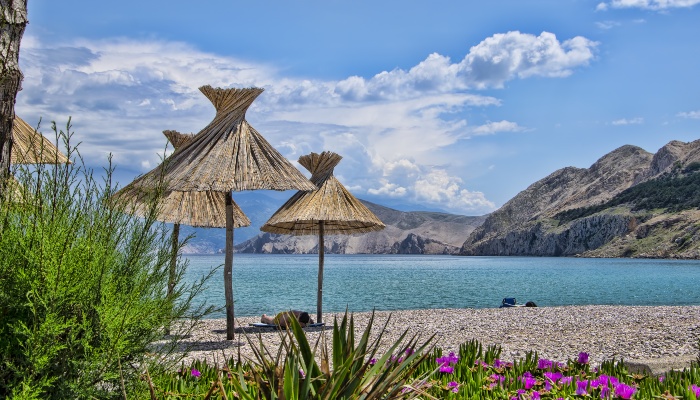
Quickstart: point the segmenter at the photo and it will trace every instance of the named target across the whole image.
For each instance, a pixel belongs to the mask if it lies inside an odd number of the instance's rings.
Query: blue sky
[[[20,52],[20,65],[26,77],[16,103],[16,113],[33,125],[42,117],[44,134],[52,120],[63,126],[70,115],[79,149],[89,165],[101,170],[111,152],[122,185],[157,165],[165,147],[164,128],[197,133],[213,119],[215,109],[198,90],[201,85],[266,88],[247,113],[247,120],[291,162],[310,152],[333,151],[344,157],[335,172],[339,180],[357,197],[403,209],[431,209],[476,216],[493,211],[529,185],[560,168],[571,166],[586,168],[608,152],[630,143],[653,153],[671,140],[692,141],[700,137],[700,0],[607,0],[381,1],[233,1],[123,0],[118,2],[29,0],[29,21]]]

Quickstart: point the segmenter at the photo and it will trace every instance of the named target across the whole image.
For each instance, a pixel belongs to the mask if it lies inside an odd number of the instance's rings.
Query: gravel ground
[[[560,307],[473,309],[446,309],[412,310],[375,313],[374,337],[389,317],[387,329],[381,345],[384,350],[408,328],[410,337],[415,334],[423,341],[435,333],[434,344],[448,352],[457,350],[459,345],[471,339],[476,339],[484,345],[496,344],[502,347],[501,359],[511,361],[525,356],[527,351],[537,351],[540,357],[560,361],[576,358],[579,352],[588,352],[592,365],[598,365],[602,360],[623,358],[626,362],[661,360],[667,368],[683,368],[699,355],[698,342],[700,338],[700,306],[671,306],[649,307],[625,306],[568,306]],[[232,341],[225,340],[226,321],[222,319],[203,320],[190,335],[184,337],[178,350],[186,353],[185,365],[196,359],[221,364],[230,357],[253,358],[253,353],[245,335],[257,342],[258,334],[268,349],[276,350],[284,332],[269,329],[249,327],[250,322],[259,322],[259,317],[244,317],[236,320],[236,338]],[[342,319],[342,314],[324,314],[325,328],[306,328],[307,336],[312,344],[323,334],[330,343],[334,316]],[[357,336],[366,328],[371,313],[354,313]]]

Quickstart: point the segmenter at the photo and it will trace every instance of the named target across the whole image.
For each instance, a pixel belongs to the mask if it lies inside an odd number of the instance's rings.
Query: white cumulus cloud
[[[700,119],[700,110],[696,110],[698,111],[682,112],[678,113],[677,116],[684,118],[696,119]]]
[[[495,204],[487,199],[483,193],[479,192],[472,192],[462,187],[462,181],[460,178],[448,175],[446,171],[439,169],[434,169],[423,176],[415,182],[414,189],[415,195],[417,200],[430,204],[440,205],[456,212],[470,213],[476,210],[482,211],[495,209]]]
[[[491,135],[495,134],[499,132],[519,132],[525,129],[517,124],[517,123],[509,121],[504,120],[500,121],[494,122],[489,122],[485,124],[475,127],[471,129],[474,135]]]
[[[597,43],[580,36],[561,41],[552,33],[544,32],[538,35],[516,32],[494,34],[469,49],[463,58],[455,62],[446,56],[434,52],[410,68],[379,72],[369,78],[353,76],[338,80],[299,79],[281,75],[280,71],[268,65],[202,51],[185,43],[150,40],[120,39],[85,40],[46,46],[37,37],[25,36],[19,61],[25,77],[16,107],[18,114],[33,125],[42,117],[45,122],[56,119],[60,126],[69,116],[73,116],[73,128],[87,162],[101,166],[110,152],[116,164],[139,174],[158,164],[165,147],[165,139],[160,132],[166,129],[197,133],[214,118],[214,108],[197,89],[204,85],[223,87],[262,87],[266,90],[253,104],[248,113],[248,120],[291,161],[311,151],[334,150],[343,156],[344,183],[365,193],[408,198],[455,210],[491,210],[494,206],[482,193],[470,191],[451,165],[465,162],[450,159],[456,152],[444,152],[471,136],[523,131],[517,122],[504,120],[471,125],[464,117],[465,109],[499,107],[501,99],[478,93],[479,89],[500,88],[509,80],[537,77],[562,78],[591,63],[595,56]],[[440,159],[442,166],[434,167],[435,159]]]
[[[618,126],[623,125],[637,125],[642,124],[644,123],[644,119],[640,117],[637,117],[629,119],[624,118],[612,121],[612,125]]]
[[[625,8],[635,8],[659,11],[675,8],[689,8],[694,6],[700,4],[700,0],[613,0],[608,2],[602,2],[598,4],[596,9],[604,11],[610,8],[622,9]]]

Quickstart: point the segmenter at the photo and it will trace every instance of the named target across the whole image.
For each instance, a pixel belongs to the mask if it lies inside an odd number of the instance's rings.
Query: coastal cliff
[[[474,230],[460,250],[461,255],[579,256],[608,257],[700,258],[700,237],[697,232],[700,225],[700,141],[685,143],[673,140],[654,154],[635,146],[623,146],[602,157],[589,168],[563,168],[533,184],[486,218],[483,225]]]

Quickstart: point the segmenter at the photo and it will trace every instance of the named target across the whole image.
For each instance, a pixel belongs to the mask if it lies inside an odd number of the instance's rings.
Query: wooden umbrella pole
[[[318,246],[319,258],[318,283],[317,300],[317,322],[322,324],[322,307],[323,279],[324,257],[325,250],[324,237],[324,231],[325,225],[324,221],[319,221],[319,242]]]
[[[167,295],[169,297],[171,296],[174,290],[176,275],[176,267],[178,252],[178,247],[180,224],[178,223],[174,223],[173,228],[171,239],[171,257],[169,273],[169,277]]]
[[[230,190],[226,194],[226,248],[224,270],[224,279],[225,293],[226,311],[227,327],[226,325],[227,340],[234,340],[234,306],[232,280],[233,246],[233,200]]]
[[[171,257],[169,269],[169,277],[167,291],[167,297],[169,301],[174,291],[176,276],[176,267],[178,252],[178,247],[180,224],[178,223],[174,223],[171,238]],[[165,334],[170,335],[170,328],[169,323],[165,328]]]

